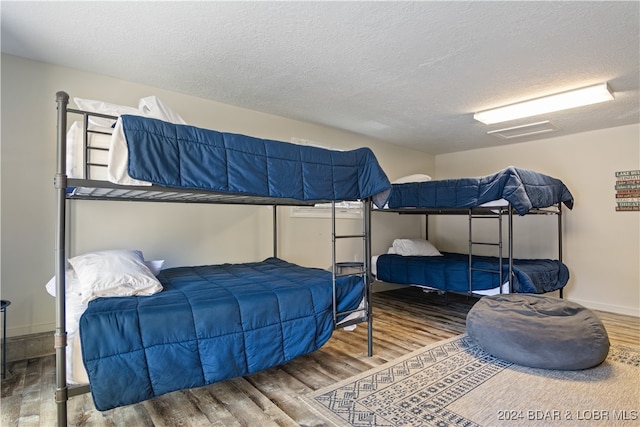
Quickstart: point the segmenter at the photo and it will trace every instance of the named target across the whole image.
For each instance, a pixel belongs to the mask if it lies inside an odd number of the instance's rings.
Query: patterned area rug
[[[594,368],[578,371],[558,371],[522,367],[495,358],[482,350],[466,334],[426,347],[376,368],[306,396],[305,400],[315,411],[337,426],[458,426],[471,427],[516,426],[640,426],[640,349],[613,345],[605,362]]]

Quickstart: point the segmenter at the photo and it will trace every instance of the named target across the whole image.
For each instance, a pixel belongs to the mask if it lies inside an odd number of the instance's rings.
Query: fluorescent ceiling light
[[[489,135],[493,135],[505,139],[509,139],[534,135],[543,133],[554,132],[560,130],[555,125],[548,120],[544,121],[500,129],[493,130],[486,133]]]
[[[474,114],[474,119],[488,125],[562,110],[613,100],[613,95],[606,82],[599,84],[543,97],[479,112]]]

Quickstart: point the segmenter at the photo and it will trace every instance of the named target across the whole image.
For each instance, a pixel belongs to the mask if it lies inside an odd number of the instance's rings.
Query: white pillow
[[[429,175],[421,174],[412,174],[414,175],[410,175],[403,177],[399,178],[393,181],[392,184],[398,184],[416,182],[424,182],[429,181],[432,179]]]
[[[77,332],[79,328],[79,320],[81,316],[87,308],[87,303],[82,303],[82,297],[79,291],[80,287],[80,283],[73,269],[69,267],[66,271],[66,290],[65,313],[67,340],[66,355],[67,381],[73,383],[78,383],[82,381],[76,381],[73,372],[83,368],[83,364],[74,355],[80,353],[75,350],[73,346]],[[56,293],[55,280],[55,275],[45,286],[48,293],[55,297]]]
[[[138,108],[109,103],[108,102],[78,98],[74,98],[75,105],[81,110],[119,117],[126,114],[148,117],[179,124],[186,124],[182,117],[165,104],[155,96],[149,96],[139,100]],[[89,122],[94,125],[111,128],[116,120],[89,116]]]
[[[144,261],[146,266],[148,267],[154,276],[157,276],[162,269],[165,260],[151,260],[147,261]]]
[[[68,266],[65,272],[65,286],[66,288],[65,293],[68,297],[71,294],[80,295],[81,291],[81,286],[75,273],[72,267]],[[49,280],[45,286],[46,289],[49,294],[54,297],[56,296],[56,277],[54,276]]]
[[[137,109],[132,107],[120,106],[99,101],[85,100],[74,98],[77,105],[81,105],[86,109],[100,113],[114,115],[118,117],[123,114],[128,114],[152,118],[178,124],[186,124],[185,120],[155,96],[148,96],[150,97],[141,98]],[[152,183],[131,178],[128,173],[128,146],[125,138],[121,119],[117,120],[114,127],[110,141],[108,156],[107,180],[117,184],[128,185],[150,185]],[[109,125],[113,124],[112,120]]]
[[[98,297],[115,296],[149,295],[159,292],[164,288],[145,263],[140,251],[128,250],[110,250],[85,254],[68,260],[75,271],[82,288],[81,292],[83,304]]]
[[[65,282],[66,288],[66,292],[67,297],[71,294],[80,295],[81,291],[81,285],[73,268],[69,267],[66,271],[66,278]],[[150,260],[144,262],[154,276],[157,276],[162,269],[165,260]],[[56,296],[56,290],[55,275],[46,283],[45,288],[49,294],[54,297]]]
[[[114,104],[97,100],[85,99],[75,97],[74,102],[79,109],[85,111],[108,115],[118,117],[124,114],[139,115],[143,115],[138,108]],[[115,119],[100,118],[99,117],[89,116],[89,122],[94,125],[111,128],[115,121]]]
[[[165,104],[156,96],[148,96],[150,97],[141,98],[138,105],[139,115],[141,115],[166,121],[177,124],[187,124],[182,117]]]
[[[81,315],[87,307],[86,303],[82,303],[81,285],[73,269],[69,267],[66,271],[66,279],[65,284],[66,290],[65,294],[66,298],[66,302],[65,306],[66,310],[66,330],[69,335],[76,332],[78,328],[78,322]],[[52,296],[56,297],[55,276],[45,285],[45,287],[48,293]]]
[[[442,255],[434,245],[427,240],[421,239],[395,239],[393,243],[393,248],[396,254],[407,256],[440,256]]]

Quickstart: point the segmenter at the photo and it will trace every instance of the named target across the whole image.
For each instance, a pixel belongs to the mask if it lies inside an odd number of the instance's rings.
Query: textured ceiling
[[[640,2],[201,2],[1,2],[1,52],[105,75],[264,112],[339,128],[435,154],[500,145],[639,122],[640,39]],[[526,99],[606,81],[615,93],[615,101],[489,127],[473,120],[473,112]],[[549,119],[561,130],[547,134],[506,140],[487,135],[487,131]]]

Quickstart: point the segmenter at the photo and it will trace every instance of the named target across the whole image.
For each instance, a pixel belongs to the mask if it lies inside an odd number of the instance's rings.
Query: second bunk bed
[[[337,151],[208,130],[137,114],[119,116],[108,110],[68,108],[68,93],[57,93],[57,166],[54,184],[57,193],[55,272],[56,317],[56,397],[59,425],[66,425],[67,398],[90,390],[97,410],[105,410],[146,400],[175,390],[197,387],[275,366],[320,348],[331,336],[335,328],[366,321],[368,326],[368,353],[372,353],[372,317],[370,291],[370,213],[372,205],[384,206],[391,186],[371,150],[365,148],[349,151]],[[102,251],[70,257],[67,241],[68,203],[78,200],[249,204],[274,206],[274,256],[261,262],[171,268],[154,273],[138,251]],[[277,258],[276,205],[309,205],[348,200],[364,200],[362,233],[343,237],[362,238],[365,267],[358,272],[341,274],[335,254],[335,230],[331,271],[300,266]],[[79,285],[86,308],[79,318],[79,344],[89,385],[70,385],[67,371],[69,319],[66,315],[70,287]],[[79,153],[74,160],[82,165],[67,165],[68,153]],[[79,122],[68,127],[68,116],[79,117]],[[72,128],[79,137],[70,141]]]
[[[510,166],[493,174],[479,177],[471,177],[392,184],[392,191],[388,202],[383,209],[374,209],[375,212],[389,212],[405,214],[440,215],[463,215],[468,217],[468,254],[441,252],[426,239],[396,239],[387,253],[372,257],[372,268],[376,279],[387,283],[418,286],[432,290],[482,296],[500,293],[544,293],[556,291],[563,297],[563,289],[569,279],[569,269],[562,261],[562,207],[573,208],[574,200],[572,194],[561,180],[530,170]],[[546,259],[527,259],[517,258],[514,253],[514,216],[545,215],[558,218],[551,225],[557,229],[557,253]],[[479,219],[495,219],[497,226],[494,239],[480,240],[474,236],[474,223]],[[493,256],[478,255],[479,247],[494,247]],[[506,237],[502,230],[505,218],[507,223]]]

